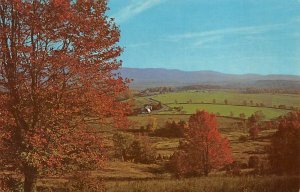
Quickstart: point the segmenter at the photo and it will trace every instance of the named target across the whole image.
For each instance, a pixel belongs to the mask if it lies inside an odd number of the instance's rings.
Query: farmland
[[[152,100],[160,102],[168,107],[157,113],[162,114],[191,114],[198,110],[205,110],[218,115],[219,116],[235,117],[239,118],[242,114],[247,118],[257,111],[262,111],[264,114],[266,119],[273,119],[285,114],[289,112],[290,108],[291,110],[300,106],[300,95],[284,94],[278,95],[265,93],[261,94],[246,94],[234,91],[230,91],[226,90],[222,91],[214,91],[210,90],[208,91],[189,91],[170,93],[161,94],[147,97]],[[177,108],[182,108],[179,110],[173,110]],[[144,99],[146,98],[138,98],[138,100]]]
[[[178,104],[179,103],[185,103],[191,101],[194,103],[212,103],[215,98],[216,104],[224,104],[225,98],[228,102],[228,104],[235,105],[244,105],[244,101],[246,101],[248,106],[253,106],[263,103],[267,107],[277,107],[280,105],[284,105],[288,107],[292,106],[295,107],[300,107],[300,96],[296,94],[268,94],[264,93],[260,94],[248,94],[242,93],[235,91],[230,91],[226,90],[222,91],[216,91],[210,90],[208,91],[189,91],[170,93],[163,94],[157,95],[152,98],[166,104],[171,103],[175,103],[176,100]]]
[[[183,121],[187,122],[191,114],[198,110],[205,110],[217,114],[218,128],[222,136],[228,138],[234,160],[238,162],[242,165],[247,166],[250,156],[257,156],[262,164],[267,164],[268,158],[266,150],[270,144],[270,139],[276,130],[271,127],[269,129],[261,130],[257,138],[253,141],[249,136],[249,130],[245,124],[245,119],[240,118],[239,114],[244,113],[246,118],[258,111],[262,111],[265,116],[265,122],[274,119],[291,111],[290,109],[281,109],[273,107],[272,105],[300,106],[299,95],[285,95],[255,94],[252,95],[226,91],[216,91],[204,92],[191,91],[187,92],[170,93],[154,95],[146,97],[134,97],[135,107],[141,108],[145,105],[161,102],[163,107],[149,114],[138,114],[127,117],[131,123],[128,129],[115,129],[111,127],[101,127],[95,122],[91,121],[90,126],[94,132],[102,135],[109,160],[106,164],[105,169],[91,171],[91,177],[97,178],[105,183],[108,192],[153,191],[163,191],[167,192],[180,191],[184,192],[201,190],[210,192],[219,191],[283,191],[295,191],[299,185],[297,177],[262,176],[258,177],[252,174],[254,170],[248,168],[242,169],[241,176],[237,177],[228,176],[224,170],[214,170],[208,177],[192,178],[177,180],[173,179],[173,174],[166,169],[166,164],[169,160],[164,160],[149,164],[138,163],[127,161],[123,161],[114,157],[114,152],[113,135],[117,133],[124,133],[132,135],[137,138],[142,135],[146,135],[155,149],[157,155],[169,159],[176,150],[182,138],[171,138],[158,136],[149,132],[142,132],[154,119],[157,124],[156,129],[164,129],[166,122],[176,122]],[[54,188],[58,186],[62,188],[68,180],[59,179],[47,180],[39,179],[38,186],[42,188]],[[264,103],[264,107],[253,105],[242,106],[244,99],[253,100],[253,103]],[[177,111],[172,109],[182,107],[181,111]],[[223,103],[225,99],[229,100],[227,104]],[[215,97],[217,102],[211,102]]]
[[[196,112],[198,110],[204,110],[217,114],[221,116],[235,117],[239,117],[240,114],[244,113],[247,118],[257,111],[262,111],[265,115],[267,120],[268,119],[272,119],[282,115],[288,112],[288,110],[276,109],[260,107],[237,106],[232,106],[213,104],[169,104],[168,106],[172,108],[177,107],[182,107],[183,114],[184,113],[191,114]],[[160,113],[163,114],[167,114],[170,112],[166,111],[164,111]]]

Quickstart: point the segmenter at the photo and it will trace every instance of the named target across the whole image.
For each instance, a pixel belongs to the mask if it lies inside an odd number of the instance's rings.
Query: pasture
[[[248,106],[255,106],[262,103],[267,107],[272,107],[282,105],[289,107],[293,106],[294,107],[300,107],[300,95],[292,94],[271,94],[267,93],[255,94],[248,94],[242,93],[235,91],[230,90],[218,91],[214,91],[211,90],[207,91],[189,91],[169,93],[152,96],[152,98],[166,104],[171,103],[187,103],[188,101],[192,101],[192,103],[213,103],[214,98],[217,104],[224,104],[224,100],[226,99],[229,105],[244,105],[245,100]]]
[[[265,116],[266,119],[272,119],[285,114],[290,111],[287,110],[261,107],[240,106],[217,104],[169,104],[168,106],[172,108],[177,107],[182,107],[182,112],[188,114],[192,114],[196,112],[198,110],[203,110],[220,115],[221,116],[236,117],[240,117],[240,114],[244,113],[246,118],[250,116],[256,112],[257,111],[262,111]],[[168,111],[162,111],[161,114],[166,114],[171,113]],[[173,113],[177,113],[175,112],[173,111]]]

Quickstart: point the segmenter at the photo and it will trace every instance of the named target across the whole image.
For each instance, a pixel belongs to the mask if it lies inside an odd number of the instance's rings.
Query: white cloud
[[[192,40],[193,42],[192,46],[196,48],[202,47],[207,44],[211,44],[221,40],[228,36],[233,35],[237,35],[245,37],[250,37],[250,36],[254,37],[257,35],[265,33],[274,30],[278,29],[284,25],[280,24],[273,24],[275,25],[257,26],[240,27],[232,28],[222,29],[207,31],[195,32],[191,32],[180,34],[168,36],[165,40],[173,42],[179,42],[185,40]]]
[[[194,45],[195,48],[197,48],[205,46],[207,44],[208,44],[222,40],[223,37],[219,35],[215,36],[213,36],[205,38],[201,38],[195,41],[193,45]]]
[[[270,31],[276,29],[282,25],[278,24],[275,24],[277,25],[259,26],[243,27],[235,28],[231,28],[216,30],[207,31],[199,32],[186,33],[177,35],[172,35],[167,38],[171,41],[178,41],[186,39],[201,38],[217,36],[234,35],[250,35],[259,34]]]
[[[116,14],[112,17],[116,18],[119,23],[121,23],[143,12],[161,3],[166,0],[132,0],[130,4],[122,9]]]

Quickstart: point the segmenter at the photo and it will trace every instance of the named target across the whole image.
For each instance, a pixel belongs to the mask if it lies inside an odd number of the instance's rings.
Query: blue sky
[[[300,75],[300,0],[109,0],[109,16],[114,17],[121,30],[121,45],[125,48],[122,58],[124,67],[145,68],[166,68],[190,71],[201,70],[212,70],[226,73],[241,74],[249,73],[268,74],[291,74]]]

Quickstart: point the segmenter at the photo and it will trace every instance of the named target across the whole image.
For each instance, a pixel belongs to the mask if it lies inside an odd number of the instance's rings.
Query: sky
[[[163,68],[190,71],[209,70],[234,74],[246,74],[250,73],[263,74],[285,74],[300,75],[300,0],[110,0],[108,15],[114,18],[121,31],[120,45],[125,48],[121,58],[123,62],[123,67],[142,68]]]

